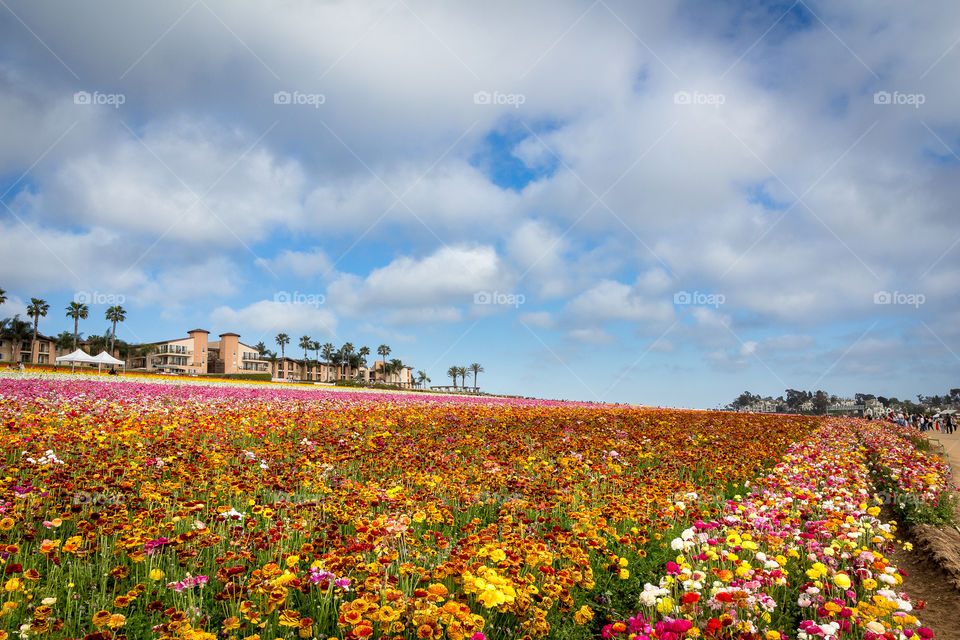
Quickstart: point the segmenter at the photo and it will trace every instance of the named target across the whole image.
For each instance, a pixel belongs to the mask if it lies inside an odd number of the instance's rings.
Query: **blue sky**
[[[791,388],[908,397],[960,387],[960,175],[960,9],[946,0],[911,6],[898,2],[546,2],[433,3],[408,1],[263,3],[250,0],[54,3],[8,0],[0,9],[0,282],[9,297],[0,316],[22,313],[30,297],[44,297],[53,310],[39,325],[48,334],[72,327],[61,311],[76,296],[92,301],[84,333],[104,331],[106,303],[122,299],[129,316],[117,332],[129,342],[171,338],[197,326],[271,344],[277,332],[360,346],[391,345],[393,354],[443,384],[448,366],[483,363],[480,385],[492,391],[549,397],[710,408],[727,402],[745,389],[772,396]]]

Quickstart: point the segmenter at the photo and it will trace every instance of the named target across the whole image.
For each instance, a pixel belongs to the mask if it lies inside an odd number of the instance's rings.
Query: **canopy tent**
[[[98,375],[103,364],[114,366],[119,365],[125,368],[125,362],[111,356],[107,352],[103,351],[91,359],[91,362],[96,362],[98,365]]]
[[[77,362],[84,363],[93,363],[98,361],[82,350],[78,349],[69,354],[55,358],[55,362],[59,363],[62,362],[70,362],[72,371]]]

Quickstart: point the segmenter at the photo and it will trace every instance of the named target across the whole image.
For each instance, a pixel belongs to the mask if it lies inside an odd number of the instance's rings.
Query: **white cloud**
[[[595,319],[599,321],[624,320],[635,322],[661,323],[669,322],[673,316],[672,300],[666,296],[653,294],[646,285],[646,278],[642,276],[632,286],[618,281],[604,280],[572,299],[567,306],[567,312],[574,317]]]
[[[614,336],[601,329],[593,328],[584,328],[582,329],[575,329],[567,332],[566,336],[573,341],[578,342],[597,345],[602,344],[610,344],[617,341]]]
[[[317,339],[336,337],[337,318],[332,311],[307,304],[292,304],[268,300],[262,300],[238,309],[223,305],[211,311],[210,318],[212,324],[246,334],[260,334],[268,338],[277,333],[284,332],[291,335],[305,333]]]
[[[322,278],[332,274],[334,266],[328,255],[321,248],[317,247],[309,251],[295,251],[287,249],[271,259],[259,258],[255,260],[255,264],[273,274],[280,273],[290,273],[301,278]]]
[[[509,276],[495,250],[488,246],[458,246],[441,248],[422,258],[403,256],[396,258],[386,266],[374,270],[366,277],[344,274],[328,287],[328,298],[331,304],[349,314],[363,315],[382,308],[421,308],[440,305],[472,304],[476,292],[509,289]],[[434,316],[440,321],[453,321],[456,316],[448,312]]]

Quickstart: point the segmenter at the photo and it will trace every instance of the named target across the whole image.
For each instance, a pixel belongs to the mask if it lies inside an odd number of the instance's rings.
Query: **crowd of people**
[[[956,431],[958,420],[953,414],[939,414],[932,416],[926,416],[922,414],[906,414],[902,413],[890,413],[887,417],[889,421],[894,422],[903,426],[910,426],[917,429],[921,432],[931,432],[933,431],[948,434],[952,434]]]

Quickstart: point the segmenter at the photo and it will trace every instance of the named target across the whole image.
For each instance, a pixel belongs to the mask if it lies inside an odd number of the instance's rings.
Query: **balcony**
[[[192,355],[193,351],[185,347],[179,346],[164,345],[164,346],[159,347],[155,353],[159,354]]]
[[[242,360],[257,361],[266,361],[267,359],[257,353],[253,352],[243,352],[242,356]]]

